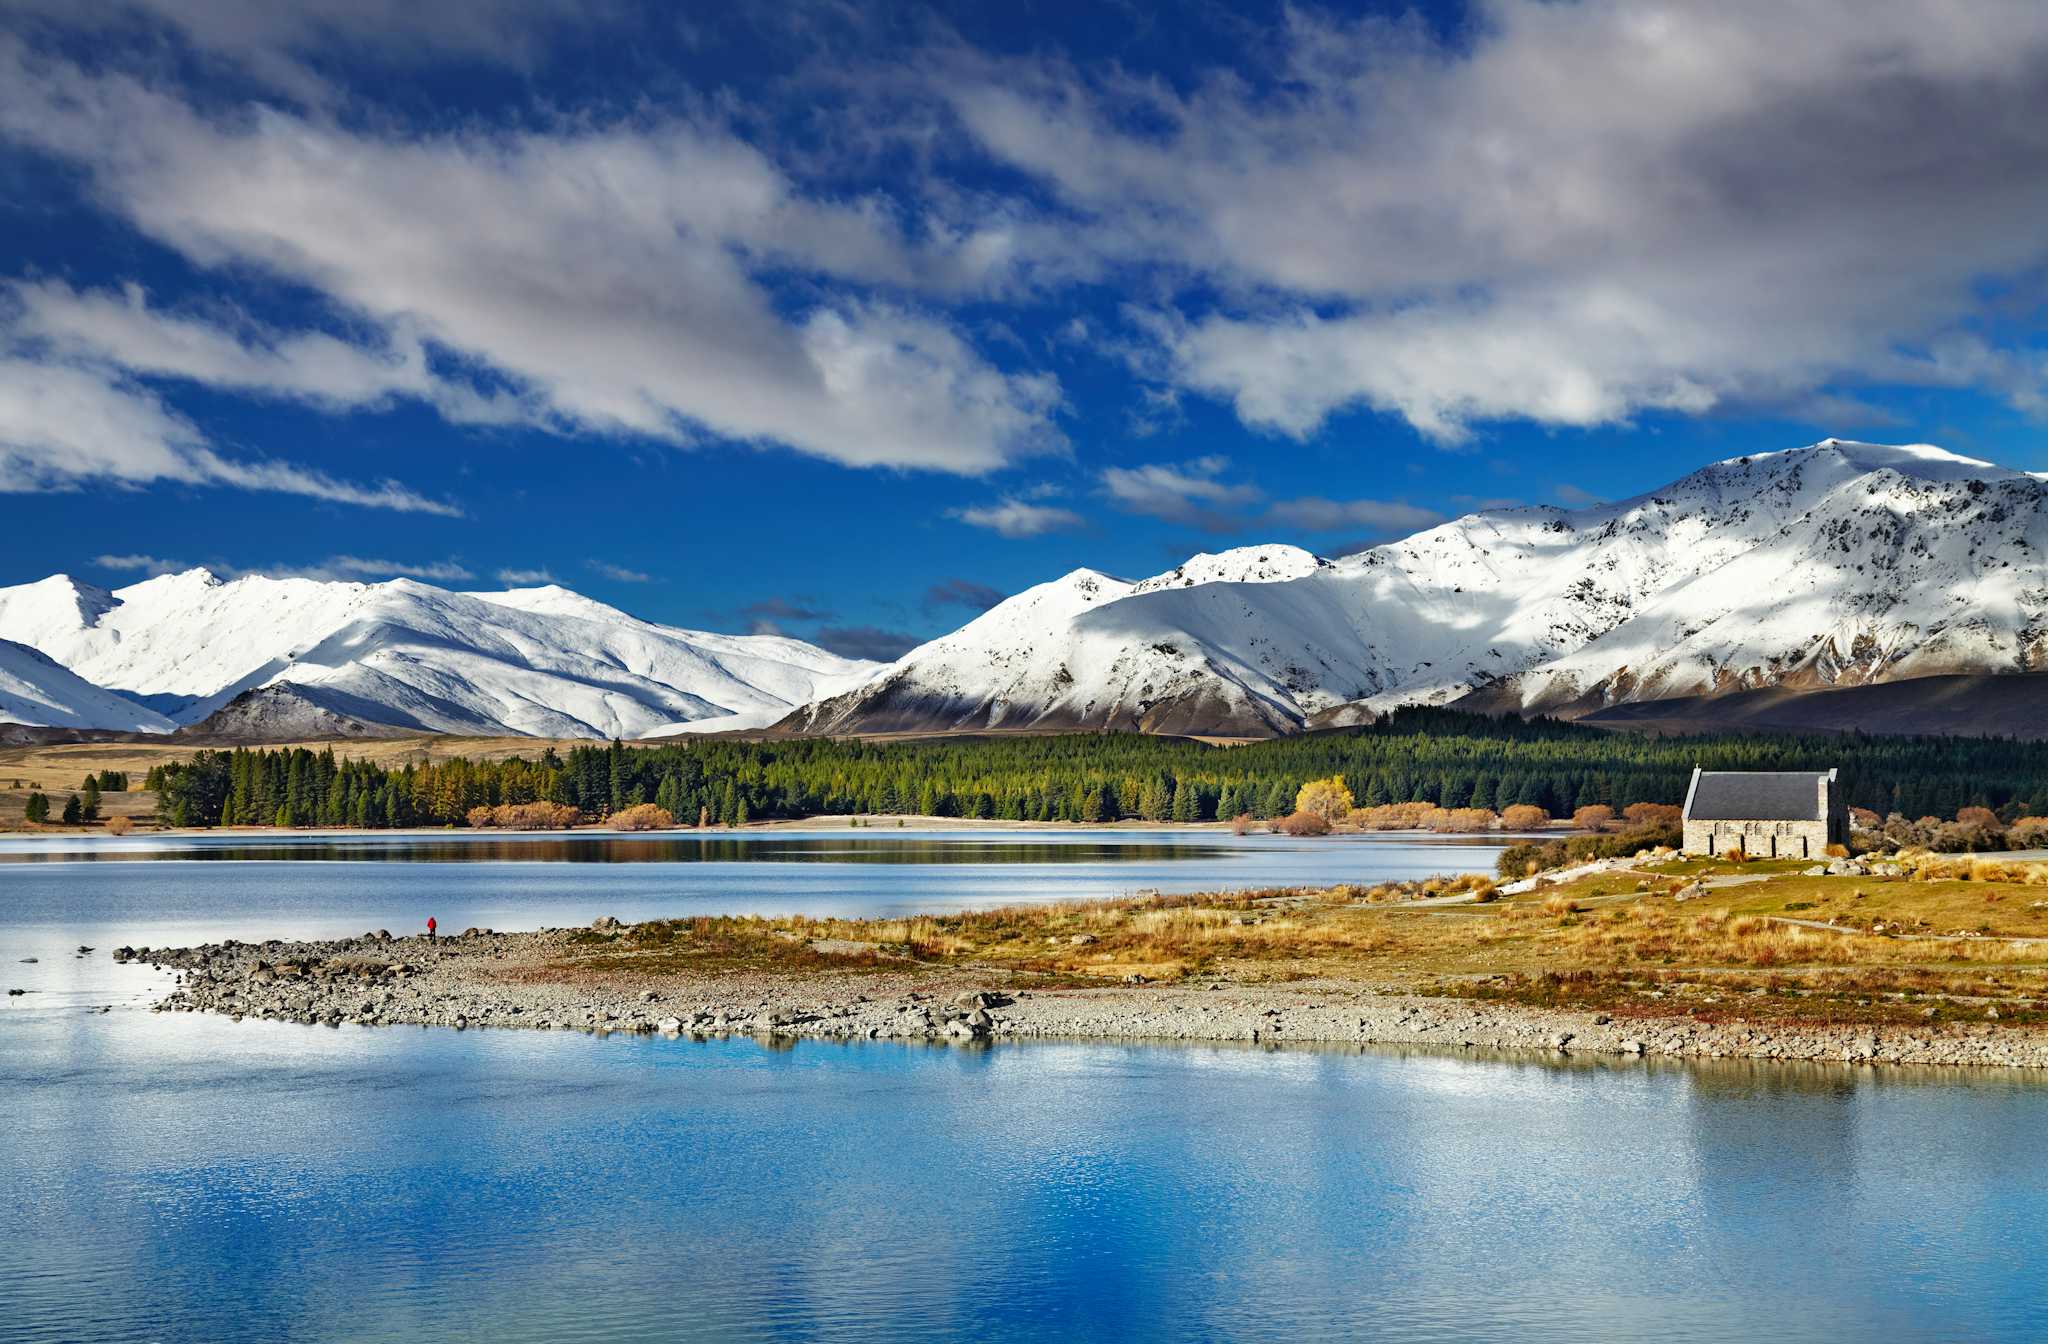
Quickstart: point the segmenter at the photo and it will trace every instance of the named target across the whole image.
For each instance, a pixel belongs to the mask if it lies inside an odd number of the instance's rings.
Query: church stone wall
[[[1824,819],[1791,821],[1687,820],[1683,828],[1683,849],[1688,854],[1717,854],[1740,847],[1752,858],[1784,857],[1799,858],[1821,858],[1830,842],[1830,823]]]

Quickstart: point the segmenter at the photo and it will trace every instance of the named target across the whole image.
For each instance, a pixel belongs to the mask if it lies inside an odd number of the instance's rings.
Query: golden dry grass
[[[1711,902],[1672,900],[1662,880],[1645,893],[1617,878],[1483,904],[1419,905],[1426,883],[1069,903],[893,920],[761,918],[678,921],[662,934],[586,935],[571,974],[612,974],[649,963],[713,973],[726,969],[937,968],[1003,973],[1018,983],[1182,982],[1191,979],[1240,983],[1328,978],[1402,991],[1606,1006],[1617,1011],[1668,1012],[1675,996],[1691,1011],[1746,1017],[1882,1021],[1930,1011],[1982,1015],[1985,997],[2032,1021],[2036,994],[2048,1002],[2048,940],[2048,901],[2036,910],[2026,885],[1957,880],[1932,882],[1788,876],[1716,892]],[[1933,933],[1989,910],[1993,932],[1941,939],[1891,935]]]

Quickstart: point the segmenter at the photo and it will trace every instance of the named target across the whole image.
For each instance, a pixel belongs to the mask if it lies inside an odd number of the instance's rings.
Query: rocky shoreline
[[[1840,1027],[1603,1014],[1390,992],[1366,983],[1334,980],[1051,988],[1021,984],[1002,974],[927,967],[806,973],[740,972],[713,975],[561,974],[583,930],[549,929],[519,934],[476,930],[441,940],[373,933],[355,939],[251,944],[232,941],[181,949],[118,948],[116,960],[145,963],[176,975],[154,1012],[196,1011],[325,1025],[483,1027],[704,1036],[744,1034],[799,1038],[976,1042],[1041,1039],[1179,1042],[1350,1043],[1588,1055],[2048,1068],[2048,1032],[1986,1023]]]

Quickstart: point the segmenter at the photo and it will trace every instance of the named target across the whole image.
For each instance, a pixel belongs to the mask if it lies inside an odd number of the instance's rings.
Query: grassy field
[[[899,920],[704,918],[580,935],[577,955],[551,970],[566,978],[694,969],[702,972],[932,967],[995,969],[1045,984],[1147,982],[1244,983],[1331,978],[1401,992],[1601,1009],[1620,1015],[1817,1023],[1960,1021],[2048,1022],[2048,888],[2011,880],[1808,877],[1778,866],[1688,862],[1589,879],[1521,896],[1440,905],[1458,894],[1414,884],[1058,905]],[[1677,900],[1696,879],[1738,876],[1760,879]]]

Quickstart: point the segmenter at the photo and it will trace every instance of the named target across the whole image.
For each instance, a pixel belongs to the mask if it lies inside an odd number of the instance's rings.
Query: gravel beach
[[[575,958],[584,930],[548,929],[517,934],[478,930],[439,940],[374,933],[354,939],[116,950],[117,959],[151,964],[174,977],[153,1008],[332,1025],[481,1027],[702,1036],[736,1034],[834,1039],[900,1039],[973,1043],[1024,1039],[1379,1044],[1592,1055],[1828,1061],[1881,1064],[2048,1067],[2048,1031],[1993,1022],[1841,1027],[1566,1011],[1386,991],[1369,984],[1339,980],[1050,988],[1029,985],[1003,973],[915,966],[842,971],[692,974],[577,972]]]

